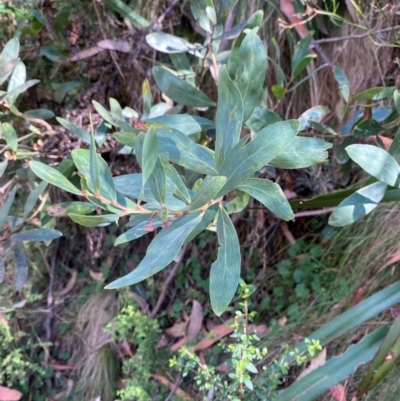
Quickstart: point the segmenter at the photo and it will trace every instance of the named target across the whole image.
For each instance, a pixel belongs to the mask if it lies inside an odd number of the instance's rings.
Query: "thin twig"
[[[174,0],[161,15],[151,24],[151,28],[156,28],[161,24],[164,19],[172,10],[179,2],[181,0]]]
[[[326,43],[329,43],[341,41],[356,39],[361,39],[367,37],[371,35],[375,35],[380,33],[391,32],[389,31],[400,29],[400,25],[396,25],[396,26],[385,28],[378,30],[374,31],[372,30],[367,32],[363,34],[351,35],[339,37],[321,39],[317,40],[312,40],[311,45]]]
[[[332,208],[328,208],[321,210],[315,210],[300,212],[294,214],[294,216],[295,218],[300,217],[312,216],[321,215],[332,212],[336,209],[333,206]]]
[[[175,381],[174,385],[169,394],[165,400],[166,401],[170,401],[176,392],[179,386],[182,376],[184,367],[182,367]]]
[[[185,255],[188,245],[189,244],[185,244],[182,248],[177,260],[175,262],[163,286],[163,288],[158,299],[156,304],[153,310],[150,314],[150,317],[153,318],[156,316],[160,309],[164,301],[168,291],[171,283]]]

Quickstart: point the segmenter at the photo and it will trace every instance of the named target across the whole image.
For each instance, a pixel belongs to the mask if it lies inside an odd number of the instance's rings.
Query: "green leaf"
[[[265,48],[263,43],[256,33],[257,28],[253,28],[245,37],[239,47],[237,63],[235,68],[229,65],[231,58],[228,62],[228,70],[230,76],[236,85],[242,98],[243,106],[243,122],[248,119],[256,106],[264,87],[264,81],[267,68],[267,58]],[[222,75],[219,75],[219,81]],[[234,102],[240,104],[237,100]],[[218,98],[218,105],[220,103]]]
[[[165,173],[167,178],[173,185],[173,195],[187,204],[191,203],[191,198],[187,188],[182,178],[176,170],[170,163],[166,161],[161,159],[161,162],[164,168]]]
[[[237,213],[241,212],[247,205],[250,199],[250,195],[248,193],[238,189],[238,186],[235,190],[236,197],[232,200],[224,204],[224,208],[227,212],[228,214]]]
[[[0,228],[1,230],[7,218],[9,211],[11,207],[16,193],[17,187],[14,187],[10,193],[7,199],[3,205],[0,209]]]
[[[96,157],[98,166],[100,187],[99,193],[105,198],[110,201],[117,201],[116,193],[113,179],[111,173],[107,164],[101,156],[97,154]],[[91,179],[90,154],[90,150],[80,149],[76,149],[72,151],[71,155],[76,167],[81,174],[85,177],[87,181],[87,185],[89,189],[92,194],[96,194],[96,189],[94,184]]]
[[[217,196],[218,197],[226,194],[267,164],[285,149],[295,137],[299,129],[300,123],[295,120],[287,120],[289,121],[279,122],[266,127],[259,132],[253,141],[243,148],[238,145],[229,153],[221,168],[220,175],[229,177],[226,184]]]
[[[202,207],[207,205],[207,203],[216,199],[216,196],[220,191],[226,182],[227,178],[223,176],[206,176],[204,180],[196,192],[193,198],[188,210],[193,211],[201,208]]]
[[[216,131],[215,154],[217,167],[220,167],[231,149],[236,145],[239,140],[243,121],[243,105],[241,95],[238,89],[232,80],[231,80],[225,67],[222,67],[219,74],[218,81],[218,105],[216,115]]]
[[[400,175],[400,166],[390,154],[384,150],[372,145],[355,144],[347,147],[346,150],[352,160],[355,162],[368,173],[379,180],[391,186],[400,187],[399,173]]]
[[[69,121],[59,117],[56,117],[56,119],[62,126],[82,140],[84,142],[88,144],[92,143],[91,142],[91,137],[89,133],[85,130]]]
[[[0,162],[0,178],[1,178],[6,170],[8,163],[8,159],[4,159],[4,160]],[[1,130],[1,123],[0,125],[0,132]]]
[[[399,115],[400,115],[400,92],[397,88],[397,90],[395,90],[393,94],[394,102],[396,109]]]
[[[294,78],[298,76],[310,63],[310,62],[316,58],[316,55],[314,54],[310,54],[306,56],[296,65],[296,66],[294,70],[292,72],[292,77]]]
[[[329,111],[330,110],[326,107],[322,106],[315,106],[305,111],[298,119],[301,123],[300,131],[303,131],[311,127],[310,126],[309,121],[315,121],[319,122]]]
[[[20,61],[20,59],[18,58],[14,58],[16,59],[11,60],[6,63],[4,63],[0,61],[0,85],[2,85],[8,78],[9,77],[16,66]]]
[[[127,275],[117,280],[106,286],[106,289],[114,289],[135,284],[155,274],[167,266],[178,254],[185,240],[191,232],[201,221],[203,214],[198,212],[185,215],[173,221],[171,225],[162,229],[153,240],[147,249],[146,255],[137,268]]]
[[[346,76],[341,69],[340,69],[336,66],[334,66],[333,70],[333,74],[335,79],[338,83],[340,92],[345,101],[348,102],[350,97],[350,89],[348,81]]]
[[[357,94],[352,96],[351,99],[353,101],[357,101],[371,99],[378,100],[389,97],[392,97],[396,88],[394,87],[377,87],[369,89],[368,89],[361,92]]]
[[[123,144],[132,148],[136,148],[135,147],[136,138],[137,134],[132,132],[116,132],[112,135],[117,139],[117,141]]]
[[[210,290],[211,306],[214,312],[219,316],[226,310],[236,291],[240,278],[240,272],[241,260],[240,247],[235,228],[229,216],[222,207],[218,212],[217,231],[219,246],[217,260],[212,264],[210,274]]]
[[[153,218],[150,216],[145,216],[148,220],[142,221],[116,238],[114,246],[120,245],[134,240],[153,231],[157,228],[163,226],[163,221],[157,217]]]
[[[175,163],[193,171],[203,174],[217,175],[217,169],[215,165],[214,152],[203,146],[196,144],[180,131],[172,130],[157,129],[157,133],[159,146],[159,155],[164,159]]]
[[[82,215],[91,213],[98,208],[97,207],[97,206],[92,204],[88,202],[79,202],[75,201],[77,202],[73,202],[67,206],[66,211],[67,214],[77,214]]]
[[[50,241],[54,239],[58,238],[63,235],[61,232],[56,230],[45,228],[36,228],[38,229],[33,229],[18,233],[11,236],[11,240],[14,242],[28,241],[33,242]]]
[[[372,184],[360,189],[341,202],[330,216],[329,223],[331,226],[340,227],[351,224],[360,219],[372,211],[380,202],[385,194],[387,189],[387,185],[381,182],[376,182]]]
[[[125,120],[124,118],[122,109],[119,103],[116,99],[112,98],[110,98],[109,101],[112,118],[116,121],[121,120],[119,121],[123,121]]]
[[[116,124],[115,120],[113,119],[111,115],[101,104],[94,100],[93,99],[92,103],[94,107],[101,117],[110,124],[115,126]]]
[[[211,7],[215,12],[214,7],[212,0],[190,0],[192,14],[195,19],[202,29],[203,28],[206,32],[211,33],[212,31],[212,24],[210,19],[207,13],[207,7]]]
[[[151,175],[148,180],[150,188],[154,197],[158,201],[161,206],[164,206],[166,199],[166,190],[167,192],[166,183],[166,176],[163,165],[160,158],[156,154],[156,162],[153,170]]]
[[[209,97],[199,90],[195,88],[190,84],[182,80],[167,70],[161,67],[153,67],[152,72],[157,84],[163,93],[164,93],[170,98],[178,103],[194,107],[204,107],[215,106],[215,104]]]
[[[80,215],[73,213],[69,213],[68,216],[75,222],[83,226],[88,227],[98,227],[107,226],[116,221],[122,216],[117,214],[99,215],[90,216],[84,215]]]
[[[63,175],[55,169],[40,162],[36,161],[31,161],[29,164],[31,169],[35,174],[37,176],[41,179],[51,184],[68,192],[72,193],[76,195],[82,195],[81,191],[76,187]]]
[[[392,143],[388,151],[391,156],[395,159],[398,160],[400,157],[400,127],[397,131]],[[1,177],[1,173],[0,175]]]
[[[352,134],[356,137],[361,138],[366,138],[370,136],[379,134],[382,130],[382,128],[380,124],[376,121],[372,119],[368,119],[370,120],[363,120],[355,124],[353,128]]]
[[[229,59],[228,68],[228,72],[230,76],[234,76],[239,62],[239,50],[242,43],[249,31],[251,31],[255,28],[258,29],[262,22],[264,14],[262,10],[259,10],[253,14],[242,28],[242,31],[238,37],[231,51]]]
[[[16,66],[11,75],[7,89],[7,92],[9,92],[20,86],[24,84],[26,80],[26,68],[24,63],[20,61]],[[17,98],[19,93],[16,94],[8,97],[8,102],[11,106],[12,105],[14,104]]]
[[[329,360],[321,367],[314,370],[304,377],[294,383],[279,394],[275,401],[308,401],[316,399],[327,391],[332,387],[356,371],[359,366],[368,362],[372,359],[380,344],[382,339],[386,334],[388,330],[388,326],[383,326],[369,334],[356,344],[349,347],[345,353],[337,357],[334,357]]]
[[[122,17],[127,19],[135,28],[139,28],[148,27],[151,23],[148,21],[139,14],[135,12],[132,8],[127,5],[121,0],[104,0],[106,4],[116,12],[120,14]]]
[[[29,195],[25,203],[24,208],[24,212],[23,217],[25,221],[28,217],[40,195],[44,192],[48,184],[47,182],[43,181],[42,181]]]
[[[18,147],[18,138],[16,132],[14,128],[10,123],[6,122],[5,122],[1,124],[3,136],[9,148],[14,152],[16,152]]]
[[[176,114],[174,115],[165,115],[157,117],[146,119],[146,122],[150,123],[154,123],[168,127],[181,132],[188,136],[207,130],[215,128],[214,122],[205,118],[197,116],[193,116],[185,114]]]
[[[19,53],[20,47],[19,41],[17,38],[13,38],[7,42],[2,51],[0,57],[0,65],[6,64],[7,63],[12,60],[17,58]]]
[[[304,38],[300,40],[296,47],[292,60],[291,67],[292,73],[292,77],[296,77],[298,75],[293,72],[300,70],[300,66],[304,64],[303,60],[309,56],[309,50],[312,39],[312,32],[309,32]]]
[[[35,80],[30,80],[16,87],[12,90],[1,96],[0,97],[0,101],[6,100],[7,99],[12,99],[14,98],[21,93],[25,92],[27,89],[40,82],[40,80],[34,79]]]
[[[152,173],[158,159],[158,143],[157,132],[154,127],[150,127],[146,134],[144,136],[141,159],[142,176],[143,180],[143,185],[149,178]]]
[[[344,139],[339,145],[336,152],[336,158],[339,164],[344,164],[348,162],[349,160],[349,156],[346,151],[345,148],[350,145],[357,143],[357,139],[353,136],[348,136],[344,138]]]
[[[94,191],[93,193],[97,195],[100,191],[100,174],[98,157],[97,156],[96,145],[94,137],[93,126],[91,116],[90,114],[91,131],[92,131],[91,135],[90,154],[90,158],[89,160],[90,164],[90,168],[89,173],[90,181],[88,178],[87,181],[90,182],[93,186]]]
[[[245,181],[236,188],[247,193],[256,199],[276,215],[284,220],[288,221],[294,219],[294,214],[281,188],[277,183],[265,179],[251,178]]]
[[[28,259],[26,251],[24,246],[22,242],[14,242],[12,246],[13,251],[14,255],[15,267],[14,266],[15,274],[15,285],[17,290],[20,291],[25,283],[27,279],[28,275]]]
[[[256,133],[267,126],[283,120],[279,115],[272,111],[262,106],[256,106],[248,120],[245,123],[246,126]]]
[[[278,168],[293,169],[308,167],[318,163],[325,163],[328,158],[328,153],[326,150],[332,147],[332,144],[317,138],[303,137],[296,137],[280,152],[280,154],[267,164]]]
[[[41,109],[37,109],[29,110],[23,113],[24,116],[29,119],[41,119],[46,120],[51,119],[54,117],[54,113],[51,111],[46,109],[40,108]]]
[[[62,103],[65,98],[67,95],[69,93],[75,89],[79,88],[82,84],[80,81],[67,81],[69,82],[64,82],[56,85],[54,89],[55,89],[54,96],[54,100],[59,103]],[[58,59],[57,62],[59,61]]]
[[[283,99],[286,93],[286,89],[283,86],[279,85],[272,85],[271,90],[276,99],[277,100],[279,101]]]
[[[146,40],[148,44],[156,50],[167,54],[180,53],[188,52],[194,54],[196,53],[199,54],[196,50],[198,46],[196,46],[185,40],[181,38],[167,33],[161,32],[154,32],[146,35]]]

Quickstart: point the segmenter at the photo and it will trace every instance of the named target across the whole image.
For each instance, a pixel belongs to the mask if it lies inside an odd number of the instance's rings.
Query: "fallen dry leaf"
[[[335,398],[334,399],[337,401],[346,401],[347,399],[345,389],[343,385],[339,384],[338,384],[330,388],[331,395]]]
[[[186,329],[188,325],[188,321],[184,321],[182,322],[178,322],[173,325],[173,326],[168,328],[164,330],[165,334],[166,334],[169,336],[176,338],[182,337],[186,335]]]
[[[234,328],[228,325],[232,323],[233,319],[230,319],[224,324],[216,326],[212,331],[207,334],[207,336],[194,346],[194,351],[197,351],[207,349],[222,338],[230,334],[234,331]]]
[[[171,391],[174,386],[174,383],[170,382],[168,379],[163,376],[156,374],[151,374],[151,377],[159,381],[163,384],[167,386]],[[191,396],[178,387],[175,394],[179,397],[185,400],[192,400]]]
[[[288,320],[286,316],[284,316],[278,320],[278,322],[279,326],[284,327],[286,326],[287,320]]]
[[[304,377],[319,367],[324,365],[326,361],[327,351],[326,347],[325,347],[316,358],[315,358],[310,361],[310,365],[297,377],[296,381],[297,381]]]
[[[0,401],[18,401],[21,399],[22,395],[22,393],[16,390],[11,389],[6,387],[0,386]]]
[[[352,305],[354,306],[361,302],[363,300],[365,292],[366,292],[369,287],[368,285],[364,285],[360,287],[359,287],[353,297]]]
[[[202,327],[204,317],[203,314],[203,309],[201,305],[198,301],[194,300],[193,301],[192,309],[191,311],[190,318],[187,331],[187,336],[188,342],[189,342],[196,339]]]
[[[386,263],[379,269],[378,274],[383,270],[389,266],[395,263],[400,262],[400,252],[399,250],[395,252],[392,255],[388,256]]]

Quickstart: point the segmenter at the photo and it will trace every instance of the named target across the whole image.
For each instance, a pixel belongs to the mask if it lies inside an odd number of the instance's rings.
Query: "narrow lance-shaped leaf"
[[[104,120],[108,122],[112,125],[116,125],[116,123],[115,121],[110,114],[101,104],[94,100],[91,102],[96,110]]]
[[[148,44],[156,50],[165,53],[171,54],[188,52],[193,54],[197,54],[202,55],[198,52],[195,52],[198,46],[194,45],[187,41],[181,38],[167,33],[161,32],[154,32],[146,35],[146,40]]]
[[[381,182],[377,182],[360,189],[348,197],[339,204],[329,218],[329,223],[331,226],[340,227],[351,224],[360,219],[375,209],[386,193],[387,185]]]
[[[83,215],[78,215],[70,212],[69,216],[73,221],[83,226],[88,227],[98,227],[107,226],[114,222],[118,220],[121,216],[116,214],[102,215],[89,216]]]
[[[77,188],[63,175],[55,169],[40,162],[36,161],[30,161],[29,165],[32,171],[42,180],[47,182],[68,192],[78,195],[82,195],[81,191]]]
[[[2,130],[3,136],[6,142],[10,149],[14,152],[16,152],[18,147],[18,138],[16,132],[14,128],[10,123],[6,122],[5,122],[1,124],[2,126]]]
[[[340,92],[345,101],[348,102],[350,97],[350,89],[348,81],[346,76],[341,69],[340,69],[336,66],[334,66],[333,71],[334,77],[337,82],[338,83]]]
[[[206,205],[210,201],[215,200],[217,195],[226,182],[227,178],[223,176],[206,176],[206,177],[196,192],[189,207],[189,211],[196,210]]]
[[[281,188],[277,183],[265,179],[251,178],[245,181],[236,188],[247,193],[256,199],[276,215],[284,220],[288,221],[294,219],[294,215],[289,203]]]
[[[62,234],[60,231],[46,228],[36,228],[38,229],[33,229],[18,233],[11,236],[11,240],[14,242],[28,241],[33,242],[49,241],[60,237]]]
[[[387,374],[397,362],[398,358],[400,355],[400,318],[397,318],[393,325],[390,328],[377,353],[370,364],[368,369],[358,389],[358,395],[364,394],[374,388]]]
[[[38,109],[29,110],[23,113],[24,117],[31,119],[41,119],[48,120],[53,118],[54,117],[54,113],[48,109],[40,108]]]
[[[100,186],[99,193],[105,198],[110,201],[117,201],[117,197],[112,175],[110,170],[105,160],[99,155],[95,154],[97,162]],[[86,179],[86,181],[89,191],[94,194],[97,192],[95,185],[92,180],[91,163],[90,161],[91,155],[89,150],[81,149],[74,149],[71,154],[75,165],[78,170]]]
[[[292,76],[295,77],[302,71],[299,67],[301,64],[302,60],[306,58],[309,54],[309,48],[311,43],[312,37],[312,33],[310,32],[302,39],[301,39],[296,47],[293,57],[292,62]]]
[[[161,159],[161,162],[164,168],[165,173],[167,178],[170,180],[174,187],[173,192],[174,196],[181,200],[187,204],[190,204],[191,198],[187,188],[182,178],[176,170],[170,163],[166,161]]]
[[[400,184],[399,173],[400,175],[400,167],[396,160],[387,152],[384,150],[375,146],[360,144],[347,146],[346,150],[352,160],[355,162],[368,173],[379,180],[389,185],[398,187]]]
[[[115,121],[125,121],[123,114],[123,111],[119,103],[116,99],[112,98],[109,99],[110,108],[112,116]]]
[[[240,93],[233,81],[231,80],[225,66],[220,71],[218,79],[218,104],[216,116],[216,134],[215,151],[217,167],[220,167],[231,149],[236,145],[239,140],[243,119],[243,105]]]
[[[0,178],[1,178],[6,170],[8,163],[8,159],[4,159],[4,160],[0,162]],[[0,131],[1,129],[1,124],[0,126]]]
[[[147,181],[152,173],[157,161],[158,157],[158,141],[156,129],[154,127],[150,127],[144,137],[142,150],[141,161],[143,184]]]
[[[94,191],[94,194],[98,194],[100,191],[100,176],[98,159],[96,149],[96,145],[94,136],[94,132],[92,118],[90,114],[91,135],[90,154],[90,182],[92,183]]]
[[[170,98],[178,103],[195,107],[204,107],[215,106],[215,103],[205,94],[188,83],[177,77],[167,70],[161,67],[154,67],[152,71],[157,84],[163,93],[164,93]]]
[[[153,104],[153,100],[150,87],[149,80],[145,79],[142,84],[142,89],[143,109],[143,117],[146,118],[149,116],[151,108]]]
[[[230,191],[265,165],[282,152],[295,137],[298,131],[300,123],[294,120],[288,120],[288,121],[276,123],[265,128],[258,133],[255,139],[243,148],[238,145],[229,153],[221,168],[220,175],[227,176],[228,179],[225,185],[217,196],[221,196]]]
[[[203,214],[199,212],[185,215],[173,221],[171,225],[162,229],[153,240],[147,249],[146,255],[137,268],[127,275],[117,280],[106,286],[106,289],[114,289],[135,284],[153,275],[161,270],[171,263],[178,254],[186,238],[201,221]]]
[[[10,79],[7,89],[7,92],[9,92],[21,85],[25,83],[26,79],[26,68],[24,63],[20,61],[15,68],[12,73]],[[10,105],[14,104],[18,96],[18,94],[14,94],[16,95],[10,96],[8,98],[8,102]]]
[[[327,149],[331,148],[332,144],[317,138],[300,137],[296,137],[280,152],[280,154],[267,164],[279,168],[292,169],[308,167],[318,163],[323,163],[327,161],[328,157]]]
[[[397,90],[395,90],[393,96],[396,109],[399,115],[400,115],[400,92],[397,88]]]
[[[28,259],[26,251],[24,246],[22,242],[15,242],[12,247],[14,255],[15,267],[14,266],[15,276],[15,282],[16,288],[19,292],[21,290],[27,279],[28,273]]]
[[[214,312],[219,316],[226,310],[236,291],[240,278],[240,270],[241,260],[240,247],[235,228],[229,216],[223,208],[220,208],[218,216],[217,227],[218,240],[220,247],[219,247],[217,260],[211,265],[210,280],[210,291],[211,305]]]
[[[34,79],[35,80],[30,80],[20,85],[19,85],[12,90],[1,96],[0,97],[0,101],[2,101],[6,99],[13,98],[24,92],[29,88],[40,82],[40,80]]]
[[[156,155],[156,161],[155,166],[148,180],[151,191],[155,198],[160,204],[161,206],[165,206],[167,189],[166,184],[166,176],[163,165],[158,155]]]
[[[264,87],[264,82],[267,66],[267,57],[264,45],[262,41],[257,34],[257,28],[253,28],[245,37],[240,46],[238,54],[237,67],[234,74],[231,77],[235,83],[243,100],[243,120],[245,121],[249,118],[255,107],[259,99]],[[229,60],[228,63],[228,70],[233,71],[229,67]]]
[[[256,133],[267,126],[283,120],[279,115],[272,111],[262,106],[256,106],[251,115],[245,123],[247,127],[249,127],[252,131]]]
[[[77,126],[71,122],[62,118],[58,117],[56,117],[56,119],[61,125],[79,138],[86,143],[89,144],[91,143],[91,137],[89,133],[85,130],[80,127]]]
[[[0,85],[2,85],[7,79],[12,72],[13,70],[20,61],[19,57],[18,59],[17,57],[16,59],[8,61],[9,62],[5,63],[0,62]]]
[[[146,216],[147,220],[141,222],[125,232],[116,238],[114,245],[116,246],[124,243],[132,241],[142,236],[154,231],[156,228],[160,227],[164,224],[162,220],[157,217],[153,218],[150,216]]]
[[[159,149],[159,153],[162,158],[166,160],[171,161],[186,168],[202,174],[217,175],[217,170],[214,158],[214,152],[203,146],[196,144],[185,135],[179,131],[171,130],[157,129]]]
[[[11,207],[16,193],[17,187],[14,187],[11,191],[7,199],[3,205],[0,209],[0,228],[1,230],[7,218],[9,211]]]
[[[336,384],[343,380],[351,374],[361,365],[370,361],[380,345],[382,339],[388,331],[388,326],[383,326],[364,337],[361,341],[354,345],[350,346],[344,354],[330,359],[321,367],[316,369],[281,392],[276,399],[276,401],[308,401],[316,399],[327,391]]]
[[[48,184],[47,182],[43,181],[29,194],[29,195],[25,203],[24,208],[24,213],[23,218],[26,219],[28,218],[29,214],[32,210],[37,200],[40,196],[45,190]]]

